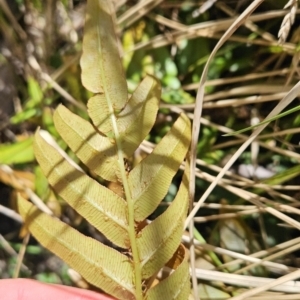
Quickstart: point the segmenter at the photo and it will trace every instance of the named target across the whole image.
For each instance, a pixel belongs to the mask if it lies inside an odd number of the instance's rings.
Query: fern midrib
[[[107,90],[107,83],[104,74],[103,60],[101,58],[100,63],[100,69],[102,85],[109,110],[109,112],[116,143],[118,156],[118,162],[119,166],[126,200],[128,209],[128,222],[129,226],[128,231],[131,247],[133,261],[133,265],[135,276],[135,295],[137,300],[143,300],[142,283],[142,277],[141,266],[138,249],[135,231],[134,208],[134,202],[131,196],[131,192],[128,184],[126,172],[124,164],[124,158],[120,135],[117,125],[117,122],[110,96]],[[101,25],[97,26],[98,34],[98,41],[99,53],[103,53],[101,45],[99,29]]]

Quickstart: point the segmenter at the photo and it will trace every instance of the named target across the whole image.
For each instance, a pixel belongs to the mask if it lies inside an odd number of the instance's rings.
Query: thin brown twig
[[[23,240],[23,242],[17,258],[17,262],[15,268],[13,276],[13,278],[18,278],[19,276],[20,270],[23,263],[24,257],[26,250],[26,248],[28,244],[30,238],[30,234],[28,233],[27,233]]]

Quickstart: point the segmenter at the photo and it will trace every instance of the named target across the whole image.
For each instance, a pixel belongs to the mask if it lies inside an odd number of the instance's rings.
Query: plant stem
[[[136,238],[135,226],[134,213],[134,202],[131,196],[131,192],[128,184],[126,172],[124,162],[124,157],[122,149],[121,140],[117,124],[116,116],[115,116],[112,104],[109,98],[108,93],[105,93],[108,105],[110,117],[112,124],[113,131],[115,136],[116,143],[118,156],[118,162],[125,194],[125,198],[127,202],[128,212],[128,222],[129,226],[128,231],[131,247],[134,268],[135,278],[135,292],[136,300],[143,300],[142,284],[141,265],[138,250]],[[105,92],[106,91],[104,87]]]
[[[137,244],[135,228],[134,209],[134,202],[132,198],[124,163],[124,158],[120,135],[119,130],[117,124],[117,120],[114,109],[113,105],[113,101],[111,101],[109,93],[107,89],[108,84],[103,65],[103,61],[100,60],[101,80],[109,111],[109,117],[111,121],[116,143],[118,158],[119,169],[121,174],[121,178],[125,194],[125,198],[127,202],[128,214],[128,231],[130,242],[131,249],[132,253],[133,265],[135,280],[135,296],[136,300],[143,300],[142,281],[142,273],[141,266]],[[99,46],[97,47],[102,48],[100,39],[98,39]]]
[[[136,237],[134,215],[134,202],[131,196],[131,192],[128,184],[126,172],[124,164],[124,159],[121,142],[120,141],[120,137],[119,132],[117,127],[116,118],[112,112],[111,118],[116,141],[118,156],[118,161],[121,174],[121,177],[124,189],[128,210],[129,235],[134,265],[135,278],[136,296],[137,300],[143,300],[142,286],[141,267],[138,250],[136,241]]]

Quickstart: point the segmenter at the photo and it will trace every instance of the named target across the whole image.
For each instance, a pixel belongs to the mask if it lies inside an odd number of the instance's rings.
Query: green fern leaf
[[[54,117],[55,127],[68,146],[85,165],[96,174],[106,180],[119,183],[124,191],[124,196],[120,196],[87,175],[59,150],[50,145],[41,135],[38,130],[35,136],[34,149],[36,158],[53,189],[71,206],[115,245],[124,249],[125,255],[93,239],[86,237],[67,225],[43,213],[20,197],[18,202],[19,210],[29,229],[42,244],[59,256],[83,276],[90,283],[102,289],[119,299],[173,299],[186,300],[190,290],[189,269],[184,247],[180,242],[188,205],[188,193],[189,169],[186,168],[179,190],[173,202],[163,214],[149,224],[145,220],[157,207],[167,193],[172,180],[179,168],[187,153],[191,138],[191,126],[188,117],[181,113],[171,129],[150,154],[130,171],[125,169],[124,159],[130,158],[149,133],[154,124],[159,106],[161,87],[154,77],[146,77],[128,99],[126,80],[124,76],[115,35],[110,0],[88,0],[85,30],[81,63],[83,85],[90,91],[96,94],[88,101],[88,112],[93,124],[77,116],[61,105],[56,110]],[[157,272],[165,266],[174,270],[170,275],[155,286],[150,288],[152,280]]]
[[[94,226],[110,239],[114,243],[119,246],[125,248],[129,247],[128,229],[128,223],[126,219],[126,204],[124,200],[108,189],[98,183],[82,172],[78,170],[66,160],[62,156],[56,149],[51,146],[40,136],[39,131],[35,135],[34,152],[44,174],[55,191],[80,214],[87,219]]]
[[[129,259],[124,255],[113,249],[106,246],[91,238],[85,236],[66,224],[40,211],[19,195],[18,205],[21,216],[26,220],[26,225],[32,233],[43,245],[51,250],[77,271],[92,284],[101,288],[119,299],[134,299],[134,284],[132,265]]]

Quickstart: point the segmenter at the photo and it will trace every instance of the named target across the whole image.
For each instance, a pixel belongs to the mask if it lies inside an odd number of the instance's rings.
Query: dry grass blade
[[[193,12],[193,17],[197,17],[201,14],[202,14],[211,8],[217,0],[206,0],[201,6],[201,7]]]
[[[18,34],[19,36],[23,41],[27,39],[27,35],[26,33],[20,25],[16,19],[14,15],[11,11],[5,0],[0,0],[0,6],[2,10],[2,11],[7,17],[10,21],[11,22],[14,29]]]
[[[251,296],[253,296],[267,290],[276,288],[276,287],[285,283],[292,285],[292,287],[297,287],[297,283],[299,282],[291,282],[291,281],[300,277],[300,270],[298,270],[291,273],[281,277],[263,285],[248,291],[238,296],[231,298],[231,300],[241,300],[246,299]],[[299,293],[299,287],[297,292],[295,288],[294,292]]]
[[[247,299],[250,300],[269,300],[271,296],[273,300],[297,300],[300,298],[300,294],[281,294],[276,293],[276,294],[273,292],[269,292],[271,293],[265,293],[264,295],[258,296],[254,296]]]
[[[260,251],[251,255],[247,255],[239,253],[226,249],[207,244],[202,243],[194,239],[194,244],[196,245],[197,249],[209,251],[222,255],[225,255],[236,259],[221,265],[217,269],[225,269],[231,266],[238,265],[243,262],[255,264],[259,265],[264,266],[269,269],[275,270],[277,274],[286,274],[298,269],[296,268],[289,267],[285,265],[259,258],[267,254],[272,252],[277,251],[277,246],[269,249]],[[295,239],[290,242],[283,243],[278,245],[279,249],[283,249],[287,246],[292,245],[296,246],[297,242],[299,242],[299,239]],[[187,236],[183,236],[182,239],[184,242],[188,242],[189,240]]]
[[[20,271],[23,264],[23,262],[27,246],[29,242],[30,237],[30,233],[27,233],[23,240],[22,245],[20,249],[17,257],[17,261],[14,272],[13,277],[14,278],[18,278],[20,275]]]
[[[269,72],[253,73],[241,76],[235,77],[225,78],[221,78],[210,80],[205,83],[205,86],[210,86],[225,85],[233,83],[241,82],[245,83],[248,80],[255,80],[259,78],[262,78],[271,76],[280,75],[284,76],[285,75],[290,71],[288,68],[283,68],[285,69],[271,71]],[[188,85],[183,86],[183,89],[188,90],[198,89],[199,83],[193,83]]]
[[[31,201],[44,212],[50,215],[54,214],[53,213],[45,203],[34,193],[32,189],[28,187],[24,181],[21,178],[15,177],[14,173],[10,166],[6,165],[0,165],[0,170],[4,172],[8,175],[12,177],[14,177],[14,179],[26,194]],[[3,212],[10,215],[10,216],[18,221],[19,220],[19,216],[14,214],[11,214],[9,210],[2,208]]]
[[[178,42],[184,39],[194,39],[201,36],[219,39],[223,36],[223,32],[234,22],[235,22],[236,18],[229,18],[225,20],[210,21],[204,22],[198,24],[187,26],[185,30],[181,29],[169,33],[167,37],[163,34],[164,35],[157,35],[153,38],[148,41],[139,43],[134,46],[130,51],[135,51],[141,49],[153,49],[169,45],[175,42]],[[271,11],[267,13],[259,13],[251,15],[248,20],[254,22],[281,17],[285,15],[285,11],[279,10],[281,11]],[[271,46],[272,45],[277,46],[277,42],[272,43],[272,42],[260,39],[252,39],[240,37],[227,37],[228,41],[230,39],[245,43],[258,44]],[[285,44],[284,48],[289,51],[294,51],[295,47],[291,44]]]
[[[268,41],[274,42],[276,40],[274,36],[264,30],[261,30],[257,25],[252,22],[248,20],[247,20],[244,25],[247,28],[258,35],[259,36]],[[235,11],[233,10],[228,6],[224,3],[220,2],[221,3],[217,3],[217,7],[219,8],[230,16],[235,16]]]
[[[199,85],[196,98],[196,103],[194,113],[194,118],[192,130],[191,152],[190,157],[191,164],[190,169],[190,182],[189,187],[190,203],[193,203],[195,195],[195,181],[196,157],[196,153],[198,138],[200,130],[200,120],[202,111],[204,96],[205,81],[206,81],[210,63],[217,52],[220,48],[225,42],[234,32],[238,28],[240,24],[244,22],[246,17],[250,15],[255,9],[259,5],[264,1],[255,1],[252,5],[251,4],[240,17],[233,23],[222,37],[210,55],[204,68]],[[198,298],[197,285],[196,277],[194,272],[195,268],[193,264],[192,267],[192,275],[193,289],[196,300]],[[189,225],[191,231],[193,228],[193,223],[192,218],[196,212],[195,208],[189,212],[189,217],[192,215],[190,219],[185,221],[185,226]],[[194,262],[194,247],[191,243],[192,259],[192,263]]]
[[[148,17],[154,20],[160,24],[164,25],[172,29],[179,30],[186,30],[187,28],[187,26],[181,23],[177,22],[173,20],[168,19],[160,15],[151,13]]]
[[[253,296],[264,291],[269,290],[288,293],[300,293],[300,281],[291,281],[300,277],[300,269],[287,275],[283,276],[278,279],[259,278],[252,276],[248,276],[232,274],[225,273],[216,271],[197,269],[197,276],[199,279],[211,281],[219,281],[236,286],[257,287],[252,290],[246,292],[238,296],[230,298],[230,300],[237,300],[248,299],[248,297]]]
[[[263,256],[268,255],[268,259],[271,259],[275,255],[283,251],[287,248],[292,248],[299,245],[300,238],[295,238],[295,239],[279,244],[273,247],[266,250],[262,250],[240,259],[240,258],[229,262],[222,265],[221,268],[225,268],[229,266],[239,264],[244,261],[248,261],[254,264],[258,263],[266,266],[268,265],[272,268],[277,268],[278,274],[286,274],[296,270],[296,268],[290,267],[283,264],[274,263],[274,262],[266,260],[267,258]],[[221,249],[220,252],[217,252],[219,250],[218,246],[211,250],[221,254],[221,250],[228,251],[228,256],[234,257],[235,253],[229,253],[233,252],[225,249]],[[201,247],[205,248],[208,245],[201,245]],[[264,257],[263,260],[259,258]]]
[[[218,175],[216,178],[204,172],[196,172],[196,175],[203,178],[208,181],[212,182],[209,188],[215,185],[216,180],[220,186],[246,200],[253,204],[283,221],[291,226],[300,230],[300,223],[294,219],[284,214],[277,209],[265,205],[264,202],[268,203],[267,199],[263,197],[260,197],[255,194],[233,186],[223,183],[223,180],[220,179],[220,173],[223,177],[223,172],[226,165]],[[197,202],[192,212],[194,212],[195,208],[199,206],[199,201],[204,200],[207,195],[204,194],[202,198]],[[233,156],[234,160],[236,158]],[[191,214],[187,217],[189,218]],[[231,161],[228,162],[231,163]],[[187,226],[187,221],[186,224]]]
[[[281,251],[279,251],[276,253],[268,256],[263,259],[262,262],[272,263],[271,260],[274,260],[280,257],[282,257],[288,254],[296,251],[299,250],[300,246],[300,245],[297,244]],[[260,265],[259,261],[258,263],[254,263],[238,270],[235,274],[242,274],[246,271],[256,266]],[[296,271],[296,268],[294,268],[286,267],[286,271],[289,270],[286,273],[289,273],[292,271]],[[281,273],[283,274],[281,275],[285,274],[285,273]],[[283,265],[280,266],[284,267]]]
[[[78,101],[63,88],[48,74],[42,71],[41,67],[38,62],[36,58],[34,56],[30,55],[28,58],[28,63],[32,69],[39,73],[42,79],[46,82],[55,90],[60,94],[69,102],[79,108],[85,111],[87,109],[86,108],[83,104]]]
[[[257,0],[252,3],[239,17],[230,27],[223,36],[218,43],[211,54],[206,64],[200,81],[196,99],[196,104],[194,112],[194,120],[192,130],[191,155],[191,164],[190,168],[191,172],[190,177],[190,196],[193,202],[195,193],[195,179],[196,157],[196,150],[198,138],[200,130],[200,121],[202,110],[204,93],[205,83],[210,63],[212,59],[220,48],[224,43],[233,33],[245,20],[264,0]],[[187,219],[185,224],[187,226],[193,217],[200,207],[203,201],[199,201],[197,206],[192,210]],[[208,195],[210,193],[204,193]],[[205,199],[204,196],[201,198]],[[210,186],[213,188],[213,185]]]
[[[18,254],[6,239],[0,234],[0,240],[1,248],[7,253],[13,257],[17,257],[18,255]],[[21,264],[20,269],[23,271],[27,271],[30,269],[27,266],[22,263]],[[22,220],[21,221],[22,223]]]
[[[123,27],[127,27],[129,26],[141,18],[148,13],[159,4],[164,0],[144,0],[146,1],[141,1],[136,4],[135,6],[130,9],[127,10],[123,15],[119,17],[118,22],[118,24],[123,25]]]
[[[209,187],[194,208],[192,212],[188,217],[186,221],[186,227],[188,223],[193,217],[199,209],[204,201],[214,188],[220,180],[229,169],[239,156],[256,138],[259,134],[268,124],[265,124],[258,127],[251,135],[231,158],[227,163],[222,170],[218,175],[215,180]],[[271,112],[266,118],[271,118],[279,113],[288,105],[299,95],[300,91],[300,82],[298,82],[288,94],[278,104]],[[300,228],[299,223],[294,220],[290,218],[289,223],[292,222],[294,227]],[[270,207],[269,211],[277,215],[278,212],[275,213]]]
[[[0,204],[0,213],[20,223],[22,223],[22,219],[19,214],[15,212],[15,211],[4,206]]]

